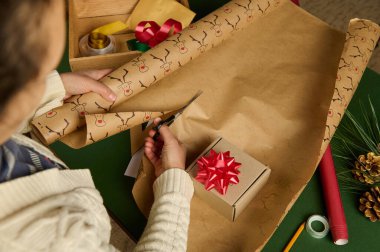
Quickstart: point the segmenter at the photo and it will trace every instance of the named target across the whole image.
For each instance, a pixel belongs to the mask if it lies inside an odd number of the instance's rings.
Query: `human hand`
[[[60,75],[65,89],[66,90],[66,94],[64,99],[67,99],[73,95],[84,94],[84,93],[93,92],[97,93],[107,100],[111,102],[115,101],[117,96],[109,87],[98,81],[99,80],[108,74],[113,70],[111,69],[105,69],[101,70],[90,70],[77,72],[73,73],[69,72],[68,73],[64,73]]]
[[[155,130],[149,130],[149,136],[145,140],[145,146],[144,150],[146,155],[153,165],[154,164],[156,177],[159,177],[164,171],[168,169],[175,168],[185,169],[186,150],[183,144],[177,139],[166,125],[164,125],[159,129],[160,137],[154,142],[153,137],[156,132]],[[157,125],[161,120],[159,117],[154,120],[154,124]]]

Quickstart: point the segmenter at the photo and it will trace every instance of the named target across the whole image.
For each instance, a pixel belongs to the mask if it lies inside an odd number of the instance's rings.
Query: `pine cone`
[[[359,209],[364,215],[365,217],[369,218],[371,222],[373,222],[380,221],[380,188],[377,186],[370,188],[370,191],[365,192],[360,198],[359,201],[360,202]]]
[[[380,156],[374,155],[376,154],[372,152],[368,152],[366,157],[364,154],[359,156],[357,161],[355,161],[355,167],[352,171],[353,175],[354,173],[354,178],[361,182],[371,185],[375,183],[380,182]]]

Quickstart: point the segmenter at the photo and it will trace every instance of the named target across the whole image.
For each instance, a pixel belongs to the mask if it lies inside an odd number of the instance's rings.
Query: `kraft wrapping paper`
[[[117,100],[112,104],[93,92],[78,96],[74,96],[63,105],[50,114],[46,113],[32,121],[33,130],[36,136],[45,144],[50,144],[59,139],[73,148],[80,148],[84,145],[76,145],[72,143],[89,143],[89,141],[78,141],[77,137],[86,138],[86,130],[79,130],[86,124],[85,115],[113,112],[131,112],[130,107],[123,111],[117,107],[162,79],[192,60],[231,37],[239,30],[268,13],[279,6],[280,0],[268,1],[261,1],[244,0],[231,3],[208,18],[195,23],[158,45],[141,56],[127,63],[101,80],[118,94]],[[252,15],[254,9],[258,9],[258,15]],[[101,135],[105,136],[107,132],[103,131]],[[81,133],[71,134],[77,130]],[[172,109],[178,109],[178,106],[172,107]],[[158,111],[153,109],[144,111]]]
[[[231,2],[122,67],[101,80],[119,93],[118,100],[112,105],[95,94],[83,95],[84,110],[88,115],[108,112],[143,111],[171,111],[183,106],[200,88],[204,92],[172,126],[173,131],[188,147],[188,163],[218,136],[221,136],[272,168],[272,175],[266,186],[235,222],[231,223],[195,196],[191,206],[191,220],[188,247],[188,251],[203,251],[205,247],[212,251],[253,251],[261,248],[269,238],[312,176],[322,153],[329,142],[360,79],[372,50],[379,36],[379,27],[371,22],[363,20],[352,20],[345,44],[343,34],[332,29],[324,23],[287,1],[239,0]],[[155,178],[151,164],[144,157],[142,168],[133,190],[133,194],[140,209],[147,215],[153,202],[152,185]],[[72,123],[65,129],[63,142],[76,142],[82,136],[86,136],[86,130],[76,128],[85,125],[85,119],[72,111],[75,105],[68,103],[57,109],[57,118],[65,118]],[[142,143],[141,131],[134,129],[132,135],[132,149],[137,149]],[[42,117],[32,123],[38,129],[38,122],[48,127],[52,123]],[[351,77],[353,88],[346,90],[349,78],[339,78],[339,76]],[[359,54],[349,53],[358,49]],[[58,128],[65,127],[65,123],[61,123]],[[100,138],[106,136],[99,133]]]
[[[231,223],[195,196],[191,205],[191,217],[188,246],[188,251],[202,251],[206,248],[211,251],[251,251],[260,250],[265,244],[296,200],[313,174],[344,113],[362,76],[380,33],[379,27],[370,21],[355,19],[350,22],[345,42],[343,34],[334,30],[302,10],[286,2],[280,2],[278,7],[255,21],[228,41],[199,57],[139,96],[129,101],[125,106],[139,108],[144,107],[143,100],[149,100],[151,106],[164,110],[169,108],[168,100],[179,106],[181,100],[186,100],[199,88],[203,87],[204,94],[196,100],[172,126],[173,131],[186,146],[188,150],[188,163],[218,136],[222,136],[273,169],[272,174],[266,186],[235,222]],[[144,158],[142,162],[142,168],[133,190],[134,197],[140,209],[148,216],[153,199],[152,184],[155,179],[152,165]],[[141,131],[135,130],[131,134],[133,150],[142,144]],[[256,5],[261,3],[256,1],[251,5],[256,7],[252,13],[253,17],[262,13]],[[216,13],[222,10],[235,8],[234,3],[229,3]],[[212,20],[214,13],[204,19],[204,21]]]

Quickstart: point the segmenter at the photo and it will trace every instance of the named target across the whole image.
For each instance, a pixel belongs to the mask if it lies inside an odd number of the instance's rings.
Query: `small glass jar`
[[[106,54],[115,53],[117,50],[116,41],[113,35],[104,35],[100,33],[92,33],[86,35],[82,37],[79,43],[79,49],[81,56],[85,57],[88,56],[102,55]]]

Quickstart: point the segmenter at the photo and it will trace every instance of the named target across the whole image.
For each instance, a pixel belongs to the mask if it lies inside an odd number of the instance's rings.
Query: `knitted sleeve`
[[[173,251],[177,252],[186,251],[187,246],[188,228],[190,220],[190,203],[194,190],[193,183],[189,175],[184,170],[178,169],[169,169],[159,176],[156,180],[153,186],[155,200],[151,210],[147,225],[141,238],[134,250],[135,252],[148,251],[163,251],[168,252]]]
[[[64,251],[87,252],[113,252],[117,250],[109,244],[111,229],[109,218],[100,194],[95,188],[89,170],[66,170],[50,169],[31,175],[0,184],[0,196],[1,200],[0,217],[0,251],[24,252],[35,251],[42,251],[59,252]]]
[[[39,107],[31,117],[24,121],[22,125],[19,130],[20,133],[26,133],[31,130],[30,125],[30,120],[55,108],[61,106],[63,103],[63,99],[65,96],[66,92],[64,88],[63,83],[59,74],[57,71],[53,71],[47,76],[46,81],[46,88],[42,99]]]

